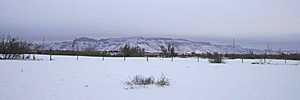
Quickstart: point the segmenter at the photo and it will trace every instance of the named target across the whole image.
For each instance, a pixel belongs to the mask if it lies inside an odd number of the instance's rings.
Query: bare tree
[[[169,43],[168,42],[167,47],[163,46],[160,46],[160,47],[162,54],[163,57],[172,57],[172,59],[175,55],[176,56],[174,44],[173,43]]]
[[[26,42],[27,41],[22,41],[15,38],[12,38],[12,37],[8,35],[7,37],[3,36],[0,44],[0,54],[1,54],[0,58],[3,59],[25,59],[25,58],[24,54],[29,53],[30,53],[31,49],[30,46],[32,45]],[[23,55],[23,57],[20,56]]]

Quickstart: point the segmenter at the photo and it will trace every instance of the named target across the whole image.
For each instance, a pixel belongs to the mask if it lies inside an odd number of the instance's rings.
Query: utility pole
[[[77,39],[73,40],[72,46],[73,50],[74,53],[75,51],[76,59],[77,60],[79,60],[79,47],[75,40]]]
[[[263,60],[264,65],[266,62],[267,51],[266,49],[264,55]]]
[[[287,61],[288,51],[285,55],[284,53],[285,58],[284,56],[285,64],[287,64]]]
[[[267,43],[267,49],[269,53],[271,52],[270,45],[271,44]]]
[[[43,36],[42,41],[42,48],[40,49],[44,50],[45,48],[45,36]]]
[[[37,52],[41,51],[39,52],[43,54],[44,54],[46,50],[45,47],[45,36],[43,36],[42,39],[42,43],[41,48],[37,48]],[[33,59],[35,60],[36,59],[35,56],[35,54]],[[48,50],[48,52],[49,52],[49,51]]]
[[[235,38],[233,38],[232,45],[233,48],[235,48],[236,43],[235,42]]]
[[[79,48],[77,44],[76,45],[76,52],[77,60],[79,60]]]
[[[171,51],[172,61],[173,62],[174,61],[175,53],[175,49],[174,44],[175,46],[174,41],[174,39],[172,39]]]
[[[264,57],[264,63],[266,63],[266,61],[268,54],[270,51],[270,46],[268,42],[267,45],[265,46],[267,46],[265,50]]]
[[[77,42],[75,41],[74,40],[74,45],[76,49],[76,59],[79,60],[79,46]]]

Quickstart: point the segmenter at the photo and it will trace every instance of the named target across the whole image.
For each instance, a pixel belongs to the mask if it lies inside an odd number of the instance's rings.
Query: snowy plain
[[[196,58],[175,58],[173,62],[168,58],[149,58],[148,63],[145,58],[127,58],[125,62],[122,57],[106,57],[103,62],[101,57],[80,57],[77,61],[75,56],[53,56],[54,60],[49,62],[47,55],[39,55],[40,61],[6,60],[0,60],[0,100],[164,100],[252,100],[300,100],[300,65],[299,61],[288,61],[285,65],[283,60],[268,60],[272,64],[250,64],[258,60],[245,60],[242,64],[240,59],[230,60],[225,60],[226,64],[211,64],[205,59],[201,59],[198,63]],[[170,79],[170,86],[166,87],[154,87],[131,89],[124,89],[124,82],[136,75],[152,76],[159,77],[162,73]]]

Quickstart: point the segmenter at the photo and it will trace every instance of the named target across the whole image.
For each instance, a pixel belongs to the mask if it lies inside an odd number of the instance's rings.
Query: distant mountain
[[[79,50],[87,50],[108,51],[118,51],[121,46],[122,48],[125,44],[129,44],[131,46],[138,46],[145,49],[145,51],[150,52],[160,52],[160,46],[166,46],[170,43],[174,44],[176,53],[181,53],[193,52],[198,53],[213,52],[228,53],[249,53],[250,51],[255,52],[263,52],[262,50],[246,48],[244,48],[240,46],[236,46],[234,47],[230,45],[220,45],[214,44],[207,42],[200,42],[192,41],[184,39],[162,38],[150,37],[137,37],[115,38],[110,38],[97,40],[95,39],[84,37],[79,38],[75,39],[72,41],[57,42],[45,43],[44,45],[45,49],[49,49],[51,48],[54,50],[75,50],[76,46],[78,46]]]

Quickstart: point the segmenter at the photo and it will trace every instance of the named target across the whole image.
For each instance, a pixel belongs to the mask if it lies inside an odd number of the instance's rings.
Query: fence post
[[[264,58],[264,65],[266,62],[267,53],[265,51]]]
[[[146,58],[148,63],[148,60],[149,62],[148,56]]]
[[[244,63],[244,57],[242,55],[241,60],[242,58],[242,63]]]
[[[285,64],[287,64],[287,56],[286,54],[284,58],[285,60]]]
[[[49,55],[49,60],[52,61],[53,60],[52,57],[52,49],[50,49],[48,53]]]
[[[52,55],[50,53],[50,61],[52,61]]]

